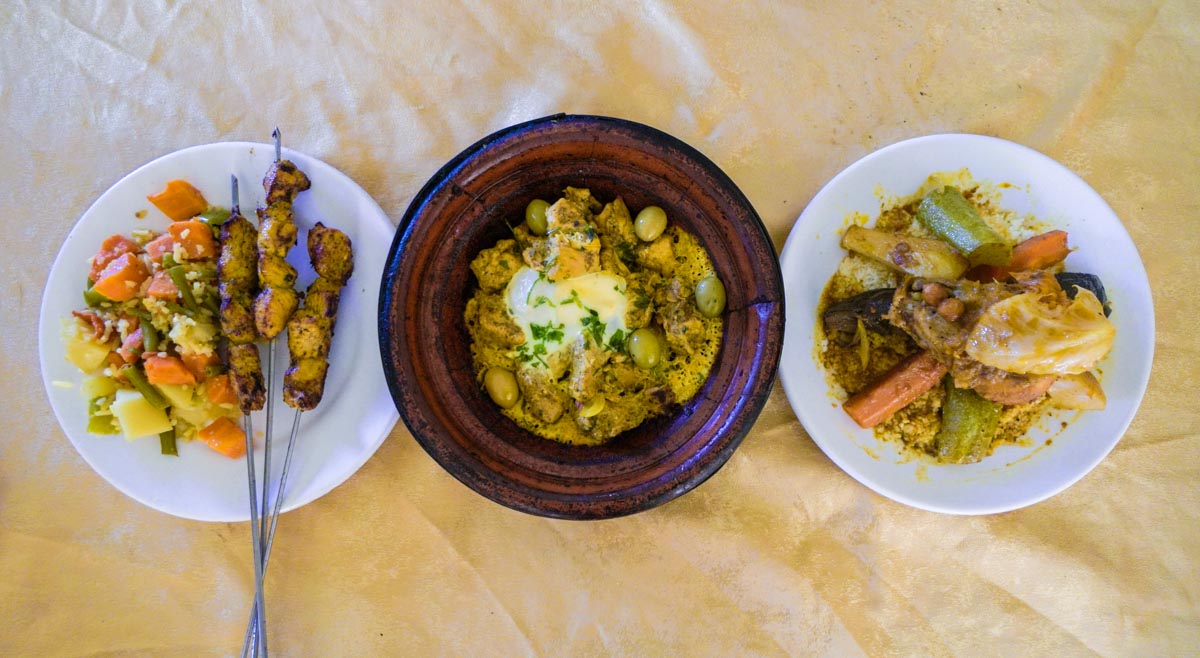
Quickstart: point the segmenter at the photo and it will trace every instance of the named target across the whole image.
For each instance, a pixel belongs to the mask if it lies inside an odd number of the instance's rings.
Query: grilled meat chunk
[[[219,286],[220,307],[219,311],[221,330],[232,344],[242,344],[253,343],[257,338],[257,332],[253,310],[254,298],[248,291],[238,288],[229,282],[221,282]]]
[[[259,285],[255,267],[257,259],[256,232],[252,224],[239,214],[233,214],[221,225],[220,240],[221,249],[217,264],[219,282],[230,284],[243,291],[252,291]]]
[[[308,233],[308,249],[314,270],[320,278],[336,283],[338,287],[342,287],[353,274],[352,244],[348,236],[339,230],[329,228],[318,222]]]
[[[316,407],[322,399],[341,288],[353,273],[352,242],[343,232],[318,224],[309,232],[308,247],[310,258],[318,277],[309,288],[304,308],[292,314],[287,323],[290,364],[284,376],[284,402],[295,409],[308,410]]]
[[[288,320],[299,304],[299,295],[295,290],[289,287],[270,287],[263,289],[255,299],[254,310],[255,323],[259,334],[264,338],[271,339],[283,331]]]
[[[282,159],[273,164],[268,170],[263,181],[263,185],[268,194],[266,202],[268,206],[280,201],[291,202],[299,193],[309,189],[311,185],[310,180],[295,164],[288,160]]]
[[[262,409],[265,403],[265,391],[258,348],[254,343],[229,346],[229,365],[232,384],[239,400],[240,409],[245,414],[253,411]]]
[[[566,393],[556,386],[548,370],[533,367],[523,364],[516,372],[518,384],[525,401],[526,408],[534,418],[543,423],[551,424],[559,420],[565,412],[570,401]]]
[[[269,254],[283,258],[297,241],[298,229],[293,220],[294,215],[292,203],[280,201],[266,208],[260,208],[258,212],[260,223],[258,242],[260,253]]]

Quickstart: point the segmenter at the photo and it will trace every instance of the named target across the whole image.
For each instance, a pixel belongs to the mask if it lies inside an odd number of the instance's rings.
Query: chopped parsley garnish
[[[599,318],[598,314],[595,310],[589,309],[589,315],[583,317],[581,321],[583,328],[585,334],[590,337],[593,343],[598,346],[604,346],[604,334],[606,326]]]
[[[561,342],[563,337],[564,324],[556,324],[551,321],[544,325],[531,324],[530,327],[533,338],[537,341],[546,341]]]
[[[551,299],[544,295],[540,295],[533,301],[533,306],[536,307],[546,305],[553,307],[557,306]]]
[[[607,348],[611,351],[615,351],[618,352],[623,350],[626,342],[625,332],[618,328],[610,337],[607,344]]]

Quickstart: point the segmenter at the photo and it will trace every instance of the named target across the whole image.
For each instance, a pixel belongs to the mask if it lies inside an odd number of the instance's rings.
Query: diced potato
[[[194,386],[187,385],[157,384],[155,386],[175,409],[193,409],[199,406],[203,406],[203,402],[196,399]]]
[[[93,375],[84,378],[81,387],[81,392],[86,399],[91,400],[113,394],[118,388],[116,382],[110,377],[103,375]]]
[[[196,427],[205,427],[219,417],[240,415],[236,407],[232,410],[208,404],[198,396],[199,403],[194,405],[190,408],[175,407],[172,411],[174,417]]]
[[[103,365],[108,354],[111,350],[111,346],[96,342],[90,335],[90,327],[85,331],[83,325],[74,319],[63,319],[61,326],[61,336],[64,343],[66,359],[82,371],[86,373],[91,373],[97,370]]]
[[[960,278],[968,267],[968,261],[953,247],[941,241],[895,234],[854,225],[849,227],[842,237],[841,247],[859,253],[897,270],[913,276],[954,280]]]
[[[155,408],[138,391],[128,390],[118,390],[115,399],[110,408],[121,428],[125,438],[130,439],[148,436],[156,436],[161,433],[172,429],[172,425],[165,411]]]

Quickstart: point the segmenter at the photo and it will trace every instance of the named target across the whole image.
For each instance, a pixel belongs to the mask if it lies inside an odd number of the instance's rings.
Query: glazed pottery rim
[[[610,518],[639,512],[672,500],[703,483],[725,464],[747,434],[764,407],[774,382],[781,354],[785,315],[782,275],[773,245],[760,217],[743,193],[717,165],[691,146],[660,130],[633,121],[605,116],[557,114],[505,127],[475,142],[441,166],[414,197],[399,224],[387,258],[379,301],[379,346],[390,393],[406,426],[425,451],[444,469],[475,492],[512,509],[541,516],[574,519]],[[414,272],[405,270],[404,257],[419,228],[440,215],[447,194],[467,191],[457,185],[460,172],[488,154],[514,143],[520,148],[523,134],[544,131],[576,139],[594,129],[599,135],[611,131],[638,138],[661,150],[644,152],[677,169],[690,166],[703,174],[707,202],[735,207],[735,218],[706,216],[711,223],[731,222],[746,240],[736,246],[767,294],[748,299],[739,311],[758,315],[757,333],[742,339],[748,345],[732,358],[745,365],[746,373],[734,381],[741,396],[722,395],[712,414],[665,453],[607,479],[624,485],[620,490],[579,493],[538,487],[538,477],[571,479],[562,474],[530,469],[526,464],[512,464],[529,470],[525,481],[517,481],[488,464],[507,461],[501,452],[489,453],[457,440],[437,417],[448,410],[434,404],[416,381],[410,346],[403,309],[407,292],[412,289]],[[698,396],[683,406],[688,421],[709,387],[708,383]],[[663,462],[672,462],[667,469],[653,473],[649,479],[627,481]],[[406,401],[406,383],[420,403]],[[485,172],[495,165],[484,159],[480,171]],[[419,234],[416,245],[428,236]]]

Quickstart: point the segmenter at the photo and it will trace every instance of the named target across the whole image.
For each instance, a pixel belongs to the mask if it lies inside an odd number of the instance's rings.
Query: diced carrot
[[[207,367],[220,364],[220,357],[215,353],[211,353],[207,355],[196,353],[181,354],[181,359],[186,368],[194,375],[197,381],[204,381],[207,376]]]
[[[145,249],[150,258],[154,262],[161,262],[163,255],[173,252],[174,246],[174,241],[172,237],[169,233],[163,233],[145,245]]]
[[[886,420],[937,384],[947,372],[947,368],[925,350],[903,360],[870,385],[854,394],[844,403],[843,408],[850,417],[863,428],[871,428]]]
[[[144,364],[147,380],[152,384],[185,385],[192,385],[196,383],[196,379],[192,372],[185,366],[183,361],[177,357],[152,355],[145,358]]]
[[[165,270],[159,270],[152,276],[150,285],[147,290],[147,296],[162,300],[174,301],[178,299],[180,293],[178,288]]]
[[[123,359],[126,364],[130,364],[136,362],[143,349],[143,333],[140,326],[136,330],[128,334],[122,345],[116,352]]]
[[[95,280],[93,287],[94,291],[113,301],[126,301],[134,298],[138,294],[141,284],[149,277],[149,273],[139,257],[132,253],[126,253],[111,261],[103,270]]]
[[[197,436],[216,452],[231,458],[239,458],[244,456],[246,451],[246,436],[242,429],[232,420],[228,417],[223,416],[198,431]]]
[[[1054,230],[1027,239],[1015,246],[1012,251],[1012,257],[1008,266],[1010,270],[1017,271],[1043,269],[1062,261],[1069,255],[1066,231]]]
[[[206,393],[209,400],[212,404],[225,404],[236,405],[239,401],[231,380],[230,376],[226,374],[213,376],[208,378],[205,387]]]
[[[188,221],[177,221],[168,226],[168,231],[174,242],[181,245],[183,258],[190,260],[195,260],[213,257],[216,251],[216,247],[212,232],[208,225],[198,220],[190,220]]]
[[[113,260],[127,253],[137,253],[140,249],[137,243],[117,233],[107,238],[102,242],[100,250],[93,256],[89,276],[91,280],[98,281],[103,271]]]
[[[198,190],[185,180],[170,180],[163,191],[157,194],[145,197],[169,218],[176,221],[189,219],[203,212],[208,206],[207,202]]]

